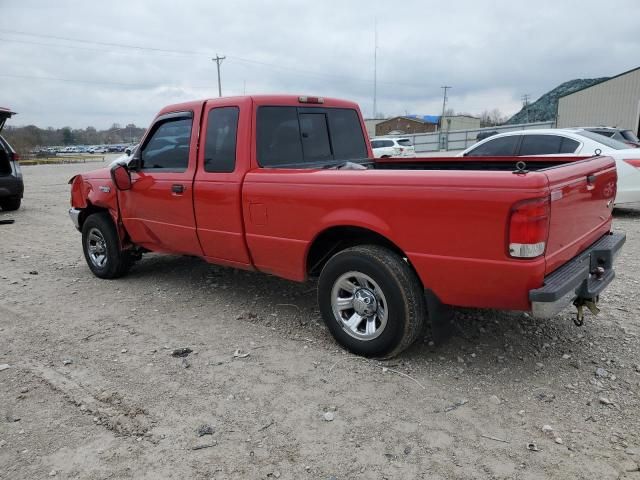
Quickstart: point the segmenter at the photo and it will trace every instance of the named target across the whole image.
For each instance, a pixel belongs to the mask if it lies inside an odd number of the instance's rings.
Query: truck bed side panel
[[[306,276],[306,255],[313,240],[326,229],[337,226],[355,226],[369,229],[386,237],[406,253],[426,287],[435,291],[442,301],[454,305],[517,309],[529,309],[527,290],[541,286],[544,273],[544,260],[516,260],[506,257],[506,225],[511,205],[519,200],[543,196],[548,193],[546,176],[538,172],[518,177],[509,172],[453,172],[435,171],[424,174],[406,171],[341,171],[329,170],[315,171],[258,169],[247,174],[243,194],[247,240],[255,266],[260,270],[296,280],[303,280]]]

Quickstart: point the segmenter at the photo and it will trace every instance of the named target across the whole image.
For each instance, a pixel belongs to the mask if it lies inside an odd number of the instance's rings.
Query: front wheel
[[[82,229],[83,252],[87,263],[92,272],[99,278],[110,279],[117,278],[125,274],[129,269],[133,262],[130,252],[121,250],[117,230],[109,214],[105,212],[90,215],[83,224]]]
[[[400,353],[415,341],[422,330],[426,313],[423,290],[415,273],[403,258],[389,249],[375,245],[348,248],[334,255],[327,263],[321,272],[318,288],[319,307],[326,325],[338,343],[356,354],[371,357],[392,357]]]

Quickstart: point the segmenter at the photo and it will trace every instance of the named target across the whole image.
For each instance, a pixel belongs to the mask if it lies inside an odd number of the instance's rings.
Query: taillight
[[[13,158],[14,161],[18,162],[20,159],[20,155],[18,153],[14,153]]]
[[[640,159],[624,159],[625,162],[636,168],[639,168],[640,170]]]
[[[550,213],[549,197],[519,201],[512,207],[509,221],[508,240],[508,249],[510,257],[519,258],[536,258],[544,253],[548,236]]]

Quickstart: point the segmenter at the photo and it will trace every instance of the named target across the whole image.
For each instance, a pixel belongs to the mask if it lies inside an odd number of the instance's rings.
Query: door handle
[[[184,193],[185,189],[184,185],[180,184],[173,184],[171,188],[171,191],[176,194],[180,194]]]
[[[595,183],[596,179],[596,175],[594,174],[592,174],[587,176],[587,181],[590,185],[591,184]]]

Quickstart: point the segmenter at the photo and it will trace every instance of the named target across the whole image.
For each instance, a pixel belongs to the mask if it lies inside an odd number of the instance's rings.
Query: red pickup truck
[[[369,356],[394,356],[412,343],[420,335],[432,299],[447,305],[529,311],[546,318],[571,304],[595,307],[599,294],[614,277],[612,262],[626,236],[611,232],[613,200],[616,192],[615,162],[608,157],[448,158],[374,159],[358,105],[342,100],[292,96],[247,96],[189,102],[165,107],[155,119],[130,162],[72,177],[70,218],[82,233],[82,247],[90,270],[100,278],[117,278],[148,251],[197,256],[211,263],[264,272],[299,282],[318,276],[318,302],[324,320],[337,342],[356,353]]]

